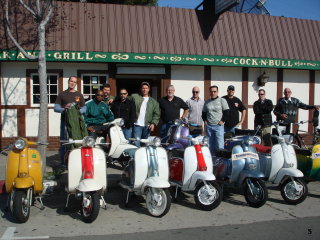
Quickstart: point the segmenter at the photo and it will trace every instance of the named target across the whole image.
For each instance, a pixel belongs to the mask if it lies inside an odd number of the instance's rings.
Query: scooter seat
[[[139,148],[132,148],[124,150],[124,153],[128,154],[131,158],[133,158],[135,153],[138,149]]]
[[[230,150],[228,149],[220,149],[216,151],[216,157],[220,157],[230,159],[232,155],[232,152],[230,148]]]
[[[311,156],[312,154],[311,150],[307,149],[295,148],[296,155],[297,154],[305,156]]]
[[[259,144],[253,144],[253,145],[256,149],[258,152],[265,153],[271,153],[271,151],[272,147],[268,146],[264,146]]]

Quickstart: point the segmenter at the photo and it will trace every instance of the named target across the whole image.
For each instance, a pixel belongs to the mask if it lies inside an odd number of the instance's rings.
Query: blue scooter
[[[215,158],[213,158],[214,166],[214,174],[219,182],[224,186],[229,186],[243,189],[243,193],[247,203],[252,207],[258,208],[264,205],[268,197],[267,189],[264,181],[265,175],[260,171],[259,158],[256,148],[251,145],[257,142],[254,136],[241,136],[241,138],[236,137],[231,139],[225,143],[225,149],[218,150]]]

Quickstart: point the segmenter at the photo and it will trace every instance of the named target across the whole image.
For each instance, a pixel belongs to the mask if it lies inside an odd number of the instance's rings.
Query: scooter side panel
[[[74,193],[76,190],[76,188],[81,180],[82,176],[82,168],[81,153],[81,149],[79,148],[71,151],[68,158],[68,192],[70,193]]]
[[[279,170],[282,168],[283,168],[284,162],[284,158],[282,148],[280,144],[277,144],[273,146],[271,152],[271,156],[272,162],[271,167],[270,174],[268,178],[269,181],[273,182],[275,179]]]
[[[107,186],[107,180],[106,165],[106,161],[104,151],[99,148],[93,148],[94,169],[94,177],[93,179],[105,190]]]
[[[123,133],[121,127],[120,127],[116,125],[114,126],[112,126],[109,131],[111,142],[111,148],[110,146],[109,156],[113,155],[111,156],[114,158],[119,158],[121,154],[125,148],[118,149],[118,146],[121,145],[127,145],[134,146],[129,144],[128,144],[126,139],[125,138]]]
[[[194,146],[190,146],[185,149],[184,156],[184,164],[183,185],[190,183],[192,175],[196,170],[197,172],[197,159],[196,152]]]
[[[169,176],[169,171],[168,158],[167,153],[165,149],[161,147],[157,147],[156,150],[157,158],[158,162],[159,174],[160,177],[167,180],[168,182]]]
[[[141,147],[143,148],[139,148],[135,153],[134,162],[134,189],[139,188],[140,188],[147,177],[148,169],[148,163],[146,149],[145,147]]]
[[[6,172],[5,187],[6,185],[6,192],[10,193],[12,190],[14,179],[18,176],[19,162],[19,157],[20,155],[18,151],[10,151],[7,157]]]
[[[122,144],[118,145],[115,151],[112,156],[112,158],[118,159],[120,157],[124,150],[129,149],[133,149],[137,148],[136,146],[126,143],[120,143]]]
[[[244,169],[245,165],[245,159],[241,159],[237,160],[232,160],[231,162],[232,168],[231,172],[230,181],[231,183],[236,182],[239,178],[239,176],[242,170]],[[236,154],[244,152],[243,151],[242,147],[239,145],[232,147],[232,154]]]
[[[42,177],[42,162],[40,154],[36,149],[33,149],[29,148],[28,151],[28,155],[29,171],[29,176],[31,176],[34,180],[34,193],[37,193],[42,192],[43,188]]]

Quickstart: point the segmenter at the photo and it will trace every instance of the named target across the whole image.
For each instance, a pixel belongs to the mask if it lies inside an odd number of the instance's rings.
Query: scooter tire
[[[203,182],[199,183],[201,184],[198,184],[194,192],[194,198],[197,206],[201,209],[206,211],[210,211],[214,209],[219,206],[222,200],[222,192],[221,188],[218,183],[214,182],[207,182],[208,186],[216,191],[216,195],[214,199],[208,199],[206,186],[205,186]]]
[[[281,195],[282,197],[287,203],[292,205],[296,205],[304,201],[306,198],[308,194],[308,187],[304,180],[302,179],[295,178],[294,180],[303,187],[303,193],[299,196],[295,196],[297,197],[293,199],[293,198],[289,196],[287,191],[290,191],[291,188],[294,188],[294,186],[292,181],[291,178],[289,178],[283,182],[280,186]],[[295,191],[294,189],[292,190]]]
[[[82,207],[81,212],[83,220],[86,223],[92,223],[97,217],[99,213],[100,207],[100,194],[99,196],[98,192],[87,192],[86,195],[91,198],[90,205],[88,208],[85,208],[82,202]]]
[[[146,201],[146,205],[149,213],[153,216],[155,217],[159,217],[159,218],[167,214],[170,209],[171,205],[171,200],[170,193],[168,189],[164,189],[154,188],[155,191],[159,191],[159,195],[160,193],[162,197],[163,204],[161,204],[160,209],[156,209],[154,206],[152,198],[152,190],[150,187],[147,191]]]
[[[26,202],[28,203],[29,202],[28,198],[26,201],[27,195],[27,191],[25,190],[16,190],[14,194],[13,201],[12,212],[14,217],[18,223],[25,223],[29,219],[30,211],[30,207]]]
[[[261,192],[257,200],[256,196],[252,196],[248,185],[247,182],[245,182],[244,187],[244,196],[248,205],[255,208],[259,208],[263,206],[266,202],[268,197],[268,194],[266,186],[264,181],[260,179],[252,178],[251,179],[252,183],[255,185],[259,185],[260,187]]]

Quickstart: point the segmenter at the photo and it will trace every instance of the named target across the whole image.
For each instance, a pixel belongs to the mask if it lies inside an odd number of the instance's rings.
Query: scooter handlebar
[[[60,141],[64,144],[61,145],[75,144],[82,144],[83,140],[72,140],[70,141]]]

